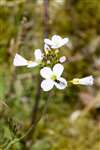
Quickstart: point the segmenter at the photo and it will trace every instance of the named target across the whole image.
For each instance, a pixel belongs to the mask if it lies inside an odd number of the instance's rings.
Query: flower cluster
[[[41,66],[40,73],[40,74],[44,79],[41,84],[41,88],[45,91],[50,91],[54,86],[59,89],[61,90],[66,88],[69,82],[76,85],[78,84],[83,85],[93,85],[93,80],[94,80],[92,76],[91,75],[80,79],[79,78],[75,78],[70,81],[68,81],[62,77],[61,76],[64,70],[64,66],[61,64],[64,63],[66,61],[66,57],[65,56],[61,56],[60,49],[63,46],[68,44],[69,40],[69,38],[61,38],[60,36],[56,35],[55,35],[50,39],[44,39],[44,51],[43,53],[40,49],[36,49],[34,53],[34,61],[27,60],[18,54],[16,54],[13,62],[14,66],[25,66],[29,68],[33,68],[40,65]]]

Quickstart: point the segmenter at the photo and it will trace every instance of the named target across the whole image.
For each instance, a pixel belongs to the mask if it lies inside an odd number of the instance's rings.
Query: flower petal
[[[62,38],[58,35],[54,35],[53,37],[52,35],[52,41],[55,42],[53,43],[58,42],[56,43],[61,42]]]
[[[52,89],[54,85],[54,81],[50,80],[43,80],[41,84],[41,88],[45,91],[48,91]]]
[[[56,64],[53,68],[53,73],[56,74],[57,77],[60,77],[64,69],[63,65],[59,64]]]
[[[50,47],[53,49],[57,49],[61,47],[60,43],[57,44],[53,43],[55,44]]]
[[[62,90],[63,89],[67,87],[67,81],[63,78],[61,77],[57,79],[58,81],[57,83],[55,80],[55,85],[57,88]]]
[[[64,45],[68,43],[69,42],[69,38],[66,38],[62,39],[61,45],[63,46]]]
[[[94,81],[92,74],[91,76],[88,76],[81,79],[79,79],[79,84],[84,85],[93,85],[93,81]]]
[[[48,53],[51,49],[50,48],[47,44],[44,44],[44,50],[47,55]]]
[[[44,43],[48,45],[52,45],[52,41],[48,39],[44,39]]]
[[[27,67],[30,68],[35,67],[40,64],[37,64],[39,63],[32,61],[34,62],[28,63]]]
[[[51,68],[48,67],[44,67],[44,68],[40,70],[40,75],[44,78],[46,79],[50,79],[51,78],[52,72]]]
[[[15,66],[27,66],[27,64],[28,64],[26,59],[20,55],[18,54],[16,54],[14,59],[13,64]]]
[[[36,61],[41,60],[43,59],[43,55],[40,49],[36,49],[34,53],[34,54]]]

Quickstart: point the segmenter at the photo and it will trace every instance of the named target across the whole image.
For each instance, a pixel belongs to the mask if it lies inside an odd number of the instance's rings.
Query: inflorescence
[[[19,66],[25,66],[29,68],[33,68],[37,66],[40,66],[40,74],[43,79],[44,77],[44,79],[41,83],[41,87],[43,90],[44,91],[50,91],[55,85],[56,87],[57,88],[61,90],[64,89],[69,85],[67,83],[69,82],[76,85],[78,84],[83,85],[93,85],[93,82],[94,80],[92,75],[82,78],[75,78],[70,81],[68,81],[62,77],[61,76],[64,70],[64,66],[61,64],[64,63],[66,61],[66,57],[65,56],[61,56],[60,49],[63,46],[68,44],[69,42],[69,38],[61,38],[61,37],[57,35],[53,35],[50,41],[50,39],[44,39],[44,52],[41,51],[41,49],[36,49],[34,52],[34,61],[27,60],[20,55],[18,54],[16,54],[13,62],[14,66],[18,67]]]

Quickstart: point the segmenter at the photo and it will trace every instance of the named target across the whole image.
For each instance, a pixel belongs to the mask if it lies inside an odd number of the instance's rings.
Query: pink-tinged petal
[[[61,77],[57,79],[57,83],[55,80],[55,86],[59,89],[61,90],[66,88],[67,86],[67,81],[63,78]]]
[[[26,59],[20,55],[18,54],[16,54],[14,59],[13,64],[15,66],[27,66],[27,64],[28,64]]]
[[[52,49],[57,49],[61,47],[61,45],[59,44],[55,45],[57,44],[51,46]]]
[[[44,43],[48,45],[52,45],[52,41],[48,39],[44,39]]]
[[[40,75],[44,78],[46,79],[50,79],[51,78],[52,72],[51,68],[48,67],[44,67],[44,68],[40,70]]]
[[[49,91],[53,88],[54,84],[54,81],[50,80],[43,80],[41,84],[41,89],[42,87],[43,91]]]
[[[92,75],[90,76],[89,76],[79,79],[79,84],[84,85],[93,85],[94,79]]]
[[[69,42],[69,38],[66,38],[62,39],[61,45],[63,46],[64,45],[68,43]]]
[[[52,40],[55,44],[56,41],[57,43],[61,41],[63,39],[58,35],[54,35],[53,37],[52,35]]]
[[[58,63],[59,64],[56,64],[53,68],[53,73],[58,77],[60,77],[61,76],[64,69],[63,65],[62,65]]]
[[[51,49],[50,48],[47,44],[44,44],[44,50],[47,55],[48,53]]]
[[[37,60],[42,60],[43,59],[43,55],[41,50],[40,49],[36,49],[34,53],[35,59],[35,60],[39,61]]]

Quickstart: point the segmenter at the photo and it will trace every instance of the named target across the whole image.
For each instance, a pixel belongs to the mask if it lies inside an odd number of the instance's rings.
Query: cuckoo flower
[[[94,79],[93,79],[92,75],[88,76],[80,79],[78,78],[74,78],[71,82],[74,84],[87,85],[93,85],[93,83]]]
[[[53,35],[55,36],[52,36],[51,40],[49,39],[44,39],[45,44],[49,45],[49,47],[50,45],[52,49],[56,49],[61,47],[68,43],[69,39],[67,38],[61,38],[61,37],[57,35]]]
[[[40,64],[43,58],[43,55],[40,49],[36,49],[34,53],[35,59],[35,61],[29,61],[25,59],[25,58],[18,54],[16,54],[13,62],[14,66],[27,66],[29,68],[34,67]]]
[[[40,70],[40,75],[46,80],[43,80],[41,84],[41,88],[45,91],[47,91],[51,90],[54,86],[54,84],[57,88],[62,90],[62,89],[66,88],[67,84],[67,81],[63,78],[61,76],[64,69],[64,68],[61,64],[58,64],[54,65],[53,70],[52,71],[50,67],[44,67],[44,68]]]

